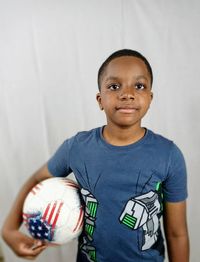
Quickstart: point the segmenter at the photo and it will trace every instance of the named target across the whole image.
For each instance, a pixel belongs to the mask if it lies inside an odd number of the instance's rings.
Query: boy
[[[136,51],[125,49],[113,53],[102,65],[99,70],[98,77],[99,92],[96,96],[100,109],[105,111],[107,122],[106,126],[85,132],[81,132],[64,142],[49,161],[27,181],[21,190],[5,223],[2,232],[4,239],[17,255],[28,259],[32,259],[45,249],[47,245],[39,240],[34,240],[18,231],[21,224],[22,204],[29,190],[40,181],[55,176],[67,176],[70,172],[74,173],[81,189],[82,196],[85,202],[85,228],[79,240],[79,249],[77,261],[82,262],[94,261],[101,262],[126,262],[137,261],[160,262],[164,260],[164,251],[163,240],[159,220],[163,213],[165,232],[170,262],[189,262],[189,244],[186,221],[186,203],[187,193],[185,164],[181,152],[173,142],[141,126],[141,120],[148,110],[153,97],[152,88],[153,76],[151,67],[146,58]],[[93,203],[93,211],[88,202]]]

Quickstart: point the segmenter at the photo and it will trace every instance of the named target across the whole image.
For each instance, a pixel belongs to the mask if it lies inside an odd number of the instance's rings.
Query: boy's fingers
[[[35,259],[35,257],[39,255],[45,248],[46,250],[46,246],[41,246],[43,247],[38,247],[33,250],[31,249],[27,249],[29,250],[24,251],[24,253],[23,257],[30,260]]]
[[[28,259],[31,259],[32,255],[34,257],[36,256],[46,248],[47,246],[43,243],[41,241],[35,240],[36,241],[32,241],[28,243],[21,245],[20,249],[20,253],[23,254],[24,257],[28,257]]]
[[[47,246],[40,246],[42,247],[38,247],[33,250],[32,251],[32,255],[35,256],[39,255],[44,249],[46,249]]]
[[[44,242],[43,242],[40,240],[34,240],[34,241],[31,247],[32,250],[37,249],[39,247],[44,246]]]

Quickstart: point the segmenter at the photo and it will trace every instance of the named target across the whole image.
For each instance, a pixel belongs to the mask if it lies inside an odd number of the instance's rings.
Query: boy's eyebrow
[[[142,79],[146,79],[144,80],[148,81],[148,78],[147,77],[143,75],[140,75],[136,77],[136,80]]]
[[[114,76],[110,76],[105,79],[106,82],[111,80],[114,81],[119,81],[119,78]],[[140,75],[135,78],[137,80],[142,79],[146,79],[144,80],[148,81],[148,78],[147,77],[143,75]]]
[[[105,79],[106,82],[111,80],[118,81],[120,79],[118,77],[110,76]]]

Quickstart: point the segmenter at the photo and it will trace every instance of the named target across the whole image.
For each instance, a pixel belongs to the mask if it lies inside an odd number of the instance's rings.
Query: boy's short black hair
[[[103,63],[99,69],[98,74],[98,86],[99,92],[101,89],[101,80],[102,76],[105,71],[107,66],[113,59],[124,56],[131,56],[136,57],[142,60],[145,64],[150,75],[151,79],[151,86],[153,82],[153,74],[152,69],[148,61],[142,54],[137,51],[129,49],[121,49],[111,54]]]

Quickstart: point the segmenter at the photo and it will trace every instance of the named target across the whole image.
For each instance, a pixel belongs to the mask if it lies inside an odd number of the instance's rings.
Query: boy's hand
[[[47,246],[45,243],[40,240],[37,240],[25,235],[19,231],[17,230],[12,230],[14,231],[10,232],[4,236],[4,238],[7,243],[15,253],[18,256],[23,258],[32,260],[36,258]]]
[[[25,235],[18,231],[22,223],[22,216],[23,204],[25,199],[27,195],[34,186],[41,181],[42,181],[53,176],[49,173],[47,164],[45,164],[29,178],[21,189],[17,196],[13,205],[3,225],[1,232],[2,236],[5,241],[17,255],[23,258],[30,259],[34,259],[47,247],[47,243],[43,242],[39,240],[32,239],[32,238]]]

